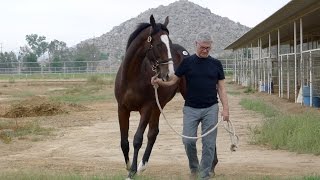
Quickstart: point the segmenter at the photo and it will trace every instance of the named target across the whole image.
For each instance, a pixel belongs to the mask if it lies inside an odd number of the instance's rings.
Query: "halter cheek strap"
[[[173,64],[172,58],[169,59],[165,61],[161,61],[161,62],[158,60],[157,59],[154,55],[153,53],[154,59],[156,59],[156,61],[154,65],[152,65],[152,71],[156,71],[155,72],[157,71],[157,67],[160,65]],[[152,28],[150,28],[150,34],[147,39],[147,42],[150,43],[150,46],[148,50],[151,50],[153,47],[152,43],[151,45],[152,39],[152,35],[151,37],[152,32]]]

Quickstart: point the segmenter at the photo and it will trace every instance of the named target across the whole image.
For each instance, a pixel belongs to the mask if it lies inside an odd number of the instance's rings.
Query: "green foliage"
[[[80,70],[86,70],[87,68],[87,63],[84,57],[79,57],[74,60],[75,67],[76,67]]]
[[[108,53],[101,53],[99,61],[100,60],[108,60],[110,54]]]
[[[70,58],[70,54],[65,42],[56,40],[54,40],[49,43],[48,48],[49,55],[50,67],[52,71],[62,71],[62,69],[61,69],[64,65],[63,61],[64,62],[68,61]]]
[[[0,68],[14,68],[18,66],[18,60],[16,54],[12,52],[3,52],[5,53],[0,53]]]
[[[46,42],[45,41],[46,37],[44,36],[39,36],[36,34],[32,34],[30,35],[26,35],[26,40],[28,44],[31,48],[32,49],[34,54],[38,57],[39,57],[46,52],[48,47],[48,43]]]
[[[101,53],[97,46],[93,45],[95,44],[84,43],[77,45],[77,46],[74,52],[74,56],[73,59],[77,60],[81,59],[81,61],[99,61],[97,60],[101,59]]]
[[[23,65],[26,67],[32,68],[33,67],[40,67],[39,63],[37,62],[37,58],[36,54],[32,53],[28,53],[25,57],[24,63],[25,62],[27,62]]]
[[[315,112],[309,112],[297,115],[298,114],[293,114],[295,115],[281,113],[269,106],[264,102],[260,100],[248,99],[242,99],[240,104],[247,109],[255,111],[263,114],[266,118],[263,122],[262,126],[258,127],[250,128],[251,133],[254,143],[259,144],[263,144],[268,145],[275,149],[284,149],[301,153],[311,153],[316,155],[320,155],[320,128],[319,113]]]

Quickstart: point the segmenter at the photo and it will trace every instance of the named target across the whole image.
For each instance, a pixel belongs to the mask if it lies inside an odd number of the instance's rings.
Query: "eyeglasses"
[[[198,42],[197,44],[198,46],[201,51],[207,50],[208,52],[211,48],[211,46],[201,46]]]

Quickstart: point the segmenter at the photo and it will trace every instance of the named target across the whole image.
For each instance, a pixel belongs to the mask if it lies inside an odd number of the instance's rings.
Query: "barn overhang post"
[[[310,107],[314,106],[313,105],[313,75],[312,71],[313,73],[312,60],[312,51],[309,51],[309,68],[310,78],[309,82],[310,92]]]
[[[300,68],[301,78],[300,76],[301,80],[300,78],[301,82],[301,93],[303,93],[303,87],[305,83],[304,80],[305,76],[304,78],[304,67],[303,52],[303,21],[301,17],[300,20],[300,24],[299,22],[300,30]],[[301,100],[301,105],[303,105],[303,100]],[[302,94],[301,95],[302,97]]]
[[[233,77],[234,81],[238,83],[238,75],[237,77],[238,69],[238,51],[236,50],[234,51],[233,49],[233,51],[235,54],[234,66]]]
[[[278,65],[278,96],[281,97],[282,97],[281,95],[282,83],[282,79],[281,77],[282,73],[281,68],[282,70],[282,65],[280,53],[281,53],[280,42],[280,31],[279,27],[277,32],[278,42],[277,49]]]
[[[254,88],[254,82],[255,84],[254,77],[254,73],[253,69],[254,69],[253,52],[252,47],[252,43],[250,43],[248,48],[250,53],[249,59],[247,60],[251,63],[249,63],[250,67],[249,66],[250,70],[249,68],[250,74],[250,87]]]
[[[294,83],[295,83],[294,87],[295,103],[297,103],[297,94],[298,96],[297,89],[298,85],[297,80],[298,80],[297,73],[297,40],[296,36],[297,38],[297,34],[296,27],[297,29],[296,22],[295,20],[294,23],[294,30],[293,28],[294,32],[294,38],[293,36],[294,40],[294,77],[295,75],[294,79],[295,77]]]
[[[240,48],[239,54],[240,62],[240,70],[239,68],[240,72],[239,77],[240,77],[239,82],[240,85],[242,85],[243,79],[243,55],[242,57],[243,52],[243,48]]]
[[[258,83],[259,81],[258,85],[259,91],[260,91],[262,83],[261,74],[261,64],[260,57],[261,59],[260,52],[261,54],[260,47],[260,39],[259,37],[257,41],[258,47],[258,58],[257,62],[258,76],[257,75],[258,79]]]
[[[249,86],[250,82],[249,83],[250,79],[249,81],[250,78],[248,77],[249,65],[249,53],[248,44],[245,49],[245,57],[246,55],[245,60],[245,85],[246,87]]]
[[[268,38],[269,42],[268,55],[267,70],[268,84],[268,94],[271,94],[272,86],[271,88],[272,84],[272,66],[271,51],[271,34],[269,31]]]
[[[248,58],[249,66],[250,78],[249,76],[250,82],[249,86],[254,89],[255,88],[254,85],[255,87],[254,71],[253,72],[254,68],[253,55],[252,43],[248,44],[248,51],[250,55]]]
[[[286,82],[287,88],[287,99],[290,99],[290,68],[289,64],[290,58],[289,60],[289,55],[291,55],[291,53],[287,53],[289,54],[286,54],[286,65],[287,65],[286,69],[287,75],[286,74],[287,78],[287,84]]]

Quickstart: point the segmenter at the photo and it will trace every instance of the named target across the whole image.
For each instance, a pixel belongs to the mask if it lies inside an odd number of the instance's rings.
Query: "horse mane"
[[[130,35],[127,43],[126,49],[126,51],[132,42],[142,31],[152,25],[149,23],[140,23],[137,27],[135,31]],[[151,35],[155,34],[161,30],[163,30],[167,32],[169,35],[169,31],[165,25],[158,23],[157,22],[156,27],[153,31]]]

